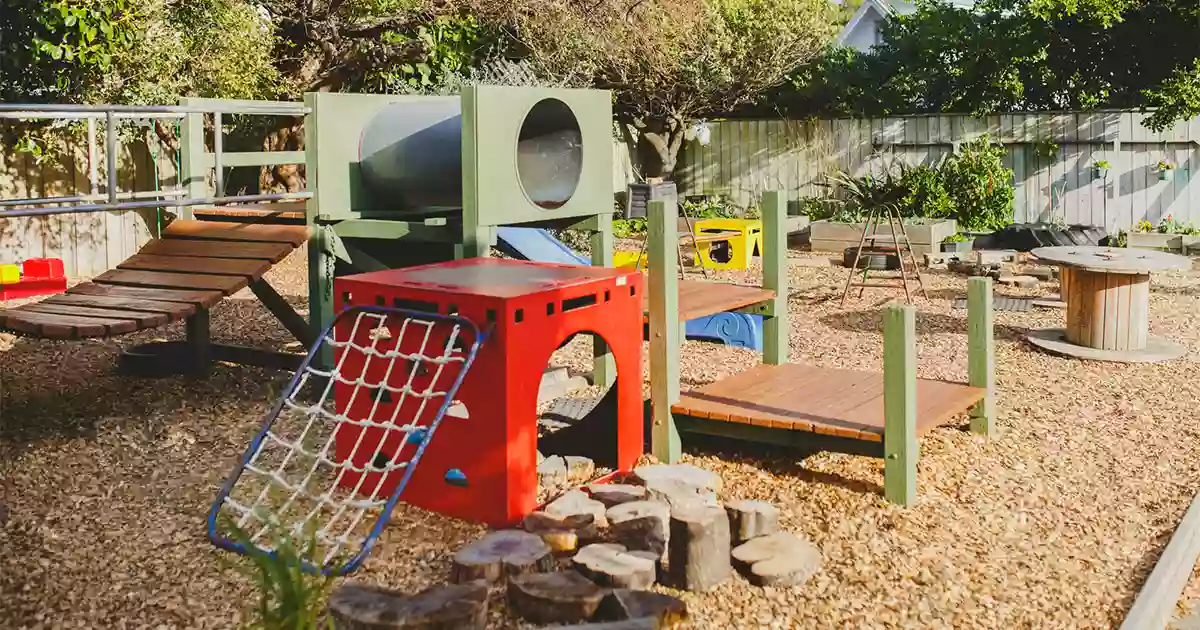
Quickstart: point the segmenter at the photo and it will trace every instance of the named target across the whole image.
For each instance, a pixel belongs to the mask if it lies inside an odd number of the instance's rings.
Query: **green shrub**
[[[937,167],[926,165],[902,166],[898,184],[905,194],[900,203],[900,213],[902,217],[952,218],[957,216],[958,205],[948,192],[941,172]]]
[[[1000,229],[1012,223],[1015,188],[1013,184],[1013,172],[1003,165],[1004,146],[993,143],[986,134],[978,139],[963,143],[955,154],[946,159],[939,169],[947,192],[958,206],[954,215],[959,229],[969,231],[992,231]]]

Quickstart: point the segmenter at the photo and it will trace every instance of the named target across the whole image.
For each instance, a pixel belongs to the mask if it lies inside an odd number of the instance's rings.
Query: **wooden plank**
[[[1131,349],[1138,349],[1145,348],[1148,343],[1148,335],[1150,276],[1146,274],[1138,277],[1133,283],[1130,288],[1128,317],[1129,343]]]
[[[164,256],[140,254],[131,257],[119,265],[117,269],[126,269],[182,273],[243,276],[253,280],[259,278],[271,268],[271,263],[264,260],[244,259],[231,259],[178,256]]]
[[[910,305],[888,307],[884,315],[884,412],[885,496],[890,501],[905,507],[915,502],[917,487],[916,483],[918,451],[917,434],[917,414],[915,309]]]
[[[1116,306],[1117,321],[1115,322],[1116,332],[1116,337],[1114,341],[1114,349],[1121,350],[1129,350],[1130,330],[1133,323],[1130,317],[1131,310],[1130,297],[1133,291],[1133,285],[1137,280],[1137,276],[1121,276],[1124,285],[1117,295]]]
[[[1195,496],[1139,593],[1121,625],[1119,630],[1161,630],[1167,626],[1200,555],[1200,494]]]
[[[55,304],[97,307],[149,312],[166,314],[174,319],[180,319],[194,313],[197,307],[191,303],[162,301],[143,299],[67,293],[53,296],[44,300],[42,304]]]
[[[137,329],[157,327],[167,324],[171,319],[165,314],[141,311],[57,304],[53,303],[38,302],[20,307],[20,312],[30,312],[89,318],[96,318],[108,320],[128,320],[134,322]]]
[[[277,242],[288,243],[297,248],[308,240],[307,226],[252,224],[239,224],[193,220],[177,220],[171,222],[164,230],[164,238],[194,238],[215,240],[261,242]]]
[[[102,337],[136,331],[136,324],[129,320],[107,320],[100,318],[88,318],[58,315],[17,310],[0,311],[0,327],[25,334],[47,339],[74,339],[90,337]]]
[[[209,308],[221,301],[225,297],[222,292],[211,290],[177,290],[129,286],[107,285],[84,283],[75,286],[68,290],[67,295],[107,296],[117,298],[124,298],[192,304],[199,308]]]
[[[162,256],[199,256],[213,258],[246,259],[259,259],[274,263],[279,262],[295,249],[288,243],[264,243],[229,241],[215,241],[172,239],[157,239],[146,244],[138,253]]]
[[[152,287],[168,289],[199,289],[220,291],[226,295],[230,295],[249,285],[246,277],[212,275],[167,273],[129,270],[112,270],[102,274],[94,279],[94,283],[99,284]]]

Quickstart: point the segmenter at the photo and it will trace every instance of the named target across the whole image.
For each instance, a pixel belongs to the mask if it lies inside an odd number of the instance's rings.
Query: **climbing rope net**
[[[483,338],[469,319],[392,309],[357,308],[343,311],[312,349],[214,502],[209,518],[209,537],[218,546],[244,554],[252,549],[275,553],[282,542],[301,555],[305,571],[344,575],[358,567],[371,548],[443,417],[466,417],[466,408],[454,398]],[[326,346],[334,349],[333,369],[321,370],[312,364]]]

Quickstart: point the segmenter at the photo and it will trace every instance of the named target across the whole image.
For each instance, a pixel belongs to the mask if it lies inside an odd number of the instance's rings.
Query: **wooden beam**
[[[1200,494],[1196,494],[1171,539],[1142,588],[1119,630],[1162,630],[1170,621],[1175,607],[1180,598],[1200,555]]]
[[[971,431],[990,438],[996,436],[995,415],[995,361],[993,297],[991,279],[986,277],[973,277],[968,282],[968,373],[969,385],[985,389],[987,393],[971,410]]]
[[[651,451],[662,463],[676,463],[682,456],[682,447],[680,437],[672,416],[671,406],[679,401],[680,376],[679,369],[679,353],[682,324],[679,320],[679,293],[677,259],[678,233],[676,227],[679,208],[660,199],[648,203],[648,273],[652,418]]]
[[[613,251],[615,242],[612,224],[612,213],[606,213],[592,217],[593,229],[590,234],[591,262],[592,266],[607,267],[613,267]],[[598,335],[593,335],[593,368],[594,382],[603,387],[610,387],[615,383],[616,375],[615,359],[602,337]]]
[[[762,204],[763,242],[762,260],[763,274],[763,288],[774,291],[775,295],[770,301],[769,314],[764,315],[763,363],[777,365],[787,362],[789,347],[789,330],[787,300],[788,296],[787,232],[786,224],[787,201],[784,193],[779,191],[764,192]]]
[[[884,440],[885,468],[885,495],[888,500],[903,506],[909,506],[915,501],[918,452],[916,410],[916,359],[915,310],[910,304],[890,306],[884,314],[884,405],[885,417]]]

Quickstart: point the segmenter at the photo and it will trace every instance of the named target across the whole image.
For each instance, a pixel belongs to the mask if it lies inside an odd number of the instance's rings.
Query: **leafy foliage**
[[[1003,164],[1004,147],[995,143],[986,135],[961,144],[958,151],[947,159],[939,169],[947,191],[957,205],[957,211],[954,216],[960,229],[967,231],[989,231],[1001,229],[1012,222],[1015,191],[1013,183],[1013,172]]]
[[[259,591],[259,600],[255,609],[255,620],[248,626],[248,630],[333,630],[333,620],[325,615],[325,605],[334,583],[332,578],[305,573],[300,568],[303,560],[312,560],[316,547],[315,536],[310,535],[300,542],[277,531],[272,532],[276,552],[268,553],[256,549],[250,542],[248,534],[227,520],[225,526],[235,540],[251,550],[244,560],[235,561],[233,566],[256,584]]]
[[[1200,5],[1191,0],[985,0],[970,10],[934,0],[918,0],[916,13],[891,19],[882,29],[882,42],[867,54],[835,49],[810,67],[801,68],[759,108],[776,108],[795,118],[812,115],[867,116],[946,112],[980,115],[1009,111],[1157,107],[1147,126],[1159,130],[1200,113],[1200,53],[1195,44],[1195,33],[1200,21]]]

